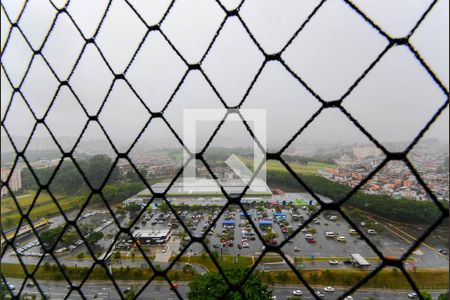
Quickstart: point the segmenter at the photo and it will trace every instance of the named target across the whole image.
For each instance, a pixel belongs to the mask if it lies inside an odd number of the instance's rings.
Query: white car
[[[324,288],[324,291],[327,292],[334,292],[335,290],[333,287],[329,286],[328,286]]]
[[[331,259],[333,260],[329,260],[329,264],[332,265],[337,265],[338,263],[338,261],[336,260]]]
[[[346,241],[346,237],[344,236],[338,236],[336,239],[337,241],[344,242]]]
[[[10,284],[8,284],[8,288],[11,290],[15,290],[16,287],[14,285]]]
[[[305,237],[305,239],[313,239],[313,235],[311,234],[306,234]]]
[[[376,235],[378,233],[376,231],[372,229],[368,229],[367,232],[367,233],[372,235]]]
[[[353,300],[353,297],[351,296],[347,296],[343,299],[346,300]]]
[[[293,295],[297,296],[301,296],[302,295],[302,291],[300,290],[294,290],[293,293]]]
[[[407,296],[409,297],[407,298],[414,299],[418,297],[417,293],[413,292],[411,294],[410,292]]]
[[[300,252],[301,250],[299,247],[295,246],[294,249],[295,252]]]
[[[324,297],[325,295],[320,291],[316,291],[316,295],[319,297]]]

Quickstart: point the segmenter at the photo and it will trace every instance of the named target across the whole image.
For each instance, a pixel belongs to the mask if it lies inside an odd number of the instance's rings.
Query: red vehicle
[[[315,244],[316,242],[316,240],[312,239],[308,239],[307,242],[311,244]]]
[[[269,244],[276,246],[278,244],[277,240],[273,240],[269,241]]]

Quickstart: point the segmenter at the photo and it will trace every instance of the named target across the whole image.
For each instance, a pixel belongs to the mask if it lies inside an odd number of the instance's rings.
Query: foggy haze
[[[55,76],[40,56],[32,57],[32,52],[17,29],[13,29],[8,46],[4,48],[10,25],[2,8],[1,15],[2,34],[1,107],[2,120],[12,98],[4,125],[15,140],[19,149],[23,148],[35,122],[31,109],[38,119],[46,116],[45,121],[57,140],[69,151],[88,122],[88,115],[98,115],[99,121],[119,151],[126,151],[146,126],[138,146],[171,147],[179,146],[166,124],[157,118],[150,121],[151,112],[162,112],[179,137],[183,138],[183,110],[189,108],[225,108],[219,97],[232,107],[244,101],[240,107],[266,109],[268,148],[278,150],[320,109],[321,103],[279,62],[264,62],[264,55],[251,38],[237,17],[228,18],[202,64],[202,69],[214,85],[215,91],[199,70],[188,71],[188,64],[199,63],[226,14],[214,0],[184,0],[175,2],[173,9],[161,25],[161,30],[178,50],[182,57],[177,54],[158,30],[145,35],[146,26],[123,0],[115,0],[95,40],[112,69],[106,65],[96,47],[90,43],[85,47],[80,61],[71,76],[72,68],[83,48],[84,39],[66,15],[61,15],[41,51],[55,71]],[[339,100],[359,77],[388,45],[388,41],[343,1],[328,0],[281,55],[284,62],[324,101]],[[343,101],[343,107],[371,134],[382,143],[411,142],[447,99],[446,95],[435,83],[406,46],[393,46],[379,62]],[[320,1],[275,0],[247,0],[240,10],[240,15],[265,53],[280,52]],[[411,44],[436,74],[447,90],[449,82],[448,59],[449,46],[448,1],[440,0],[410,39]],[[403,37],[409,32],[432,1],[407,0],[403,1],[358,0],[353,2],[387,33],[393,37]],[[307,143],[370,143],[367,137],[338,109],[330,108],[322,111],[291,146]],[[32,1],[18,23],[34,49],[39,49],[57,12],[46,0]],[[92,37],[108,1],[71,1],[67,9],[87,39]],[[228,122],[213,141],[214,146],[247,147],[253,145],[250,135],[243,131],[243,124]],[[169,1],[134,1],[130,2],[149,25],[157,24],[163,16]],[[424,138],[437,138],[448,143],[449,115],[447,108],[426,134]],[[90,122],[80,143],[107,143],[107,139],[95,122]],[[219,122],[200,122],[197,139],[205,143]],[[20,0],[2,1],[8,14],[14,21],[21,9]],[[18,87],[31,60],[32,66],[20,89],[31,107],[28,107],[19,93],[15,93],[6,77],[5,69],[14,87]],[[32,137],[37,141],[51,138],[43,126],[39,126]],[[143,38],[144,42],[131,66],[126,68]],[[221,1],[227,9],[235,7],[239,1]],[[58,89],[57,75],[60,80],[68,80],[71,88],[64,86]],[[114,81],[114,74],[124,74],[131,86],[123,80]],[[258,78],[250,91],[249,87],[257,74]],[[184,83],[176,90],[181,79]],[[2,127],[2,142],[5,135]],[[77,97],[84,107],[80,107]]]

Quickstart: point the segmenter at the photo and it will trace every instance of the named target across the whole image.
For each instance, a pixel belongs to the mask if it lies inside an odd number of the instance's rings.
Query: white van
[[[325,232],[326,237],[330,238],[334,238],[336,234],[333,232]]]
[[[309,240],[307,239],[313,239],[313,235],[311,234],[305,234],[305,239]]]

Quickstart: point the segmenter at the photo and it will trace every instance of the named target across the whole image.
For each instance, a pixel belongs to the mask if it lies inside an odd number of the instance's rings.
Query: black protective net
[[[399,268],[412,287],[419,295],[419,290],[404,266],[405,259],[448,217],[448,208],[444,207],[424,181],[407,156],[448,106],[448,89],[414,47],[410,40],[421,25],[435,8],[437,1],[433,1],[420,17],[407,35],[394,39],[351,1],[342,2],[375,30],[377,34],[388,41],[387,45],[357,78],[339,99],[328,101],[321,98],[288,63],[283,57],[284,53],[318,13],[327,1],[323,0],[315,7],[281,50],[276,53],[267,53],[241,15],[240,10],[245,0],[230,10],[231,5],[224,5],[220,0],[212,1],[223,15],[199,63],[190,64],[162,27],[180,1],[171,1],[160,20],[152,23],[132,1],[122,0],[110,0],[104,11],[97,11],[100,20],[94,31],[89,34],[83,25],[77,23],[77,17],[72,15],[71,8],[77,1],[73,0],[63,4],[47,1],[54,16],[41,43],[29,39],[21,26],[21,17],[31,13],[27,9],[34,1],[25,1],[24,5],[12,12],[2,3],[2,18],[10,27],[6,34],[1,58],[3,77],[13,89],[10,99],[2,100],[2,130],[9,140],[16,154],[12,168],[22,162],[30,171],[39,189],[28,210],[22,209],[18,199],[10,188],[13,172],[0,182],[2,189],[7,189],[20,213],[19,227],[28,224],[41,245],[41,237],[30,216],[39,193],[45,193],[49,195],[64,219],[64,230],[60,232],[57,241],[61,239],[66,231],[76,232],[85,244],[92,263],[82,280],[74,282],[55,254],[57,243],[43,247],[56,266],[55,271],[71,284],[64,298],[77,297],[85,298],[84,283],[101,269],[111,281],[118,294],[124,299],[126,295],[112,274],[107,261],[92,250],[78,221],[91,199],[100,199],[118,230],[112,238],[107,253],[111,252],[123,235],[127,235],[135,241],[131,231],[146,209],[141,210],[132,223],[124,225],[110,206],[103,189],[120,161],[128,162],[136,174],[152,193],[152,199],[148,205],[155,199],[163,199],[189,237],[189,242],[164,271],[149,259],[138,243],[134,243],[148,266],[149,272],[148,281],[136,291],[136,298],[157,278],[164,278],[168,285],[173,283],[167,274],[194,243],[201,243],[230,289],[220,298],[226,298],[233,292],[238,292],[246,299],[241,289],[267,253],[275,253],[282,257],[306,288],[317,298],[314,290],[291,260],[286,257],[283,249],[288,240],[276,246],[267,244],[253,220],[247,217],[249,223],[265,247],[261,254],[239,284],[231,283],[223,271],[219,262],[205,242],[208,230],[201,236],[192,234],[185,224],[177,211],[167,199],[167,192],[184,171],[182,167],[166,190],[162,192],[153,191],[151,186],[130,158],[130,152],[148,127],[158,120],[168,126],[170,132],[183,147],[185,151],[189,152],[182,139],[167,120],[165,112],[190,72],[200,72],[229,113],[240,115],[240,110],[264,68],[269,62],[279,64],[320,103],[320,108],[290,139],[277,153],[266,153],[266,159],[276,161],[286,168],[292,176],[320,204],[320,208],[289,236],[294,237],[320,214],[329,211],[338,212],[351,225],[383,262],[366,277],[342,294],[341,298],[351,294],[373,278],[379,271],[387,266]],[[398,46],[406,47],[445,97],[444,102],[403,152],[392,152],[360,124],[345,107],[341,104],[364,79],[390,50]],[[385,155],[385,159],[343,198],[331,203],[322,201],[281,156],[285,151],[316,119],[321,112],[329,109],[338,109]],[[394,160],[403,162],[439,209],[441,216],[429,222],[430,226],[420,238],[416,239],[411,247],[398,258],[386,258],[373,242],[344,212],[341,206],[386,165]],[[229,18],[242,25],[252,42],[264,56],[263,61],[243,96],[231,107],[202,66]],[[161,110],[151,110],[127,76],[129,70],[148,36],[157,31],[187,69],[170,93],[170,97]],[[125,151],[117,147],[98,116],[108,105],[107,100],[116,82],[124,83],[139,100],[149,117],[142,121],[143,126],[139,134]],[[129,9],[138,26],[133,27],[143,31],[143,36],[124,69],[123,73],[116,74],[110,60],[111,54],[99,47],[97,37],[105,24],[115,2]],[[98,59],[107,67],[108,76],[99,79],[107,90],[98,113],[93,113],[83,102],[71,84],[71,79],[89,47],[99,53]],[[115,160],[102,181],[94,183],[87,177],[85,169],[74,157],[74,152],[88,128],[95,125],[104,134],[114,154]],[[80,120],[82,131],[72,147],[63,146],[47,123],[60,91],[65,89],[70,91],[76,101],[77,109],[81,108],[84,120]],[[72,163],[85,183],[91,191],[75,219],[69,219],[64,208],[50,187],[64,161]],[[32,141],[33,133],[38,130],[47,131],[60,152],[60,160],[53,173],[43,179],[34,171],[27,158],[26,150]],[[53,56],[49,58],[43,50],[58,22],[63,19],[70,23],[81,42],[80,49],[60,55],[71,66],[64,72]],[[49,75],[57,79],[57,89],[51,93],[47,110],[39,115],[22,89],[28,76],[44,77]],[[8,127],[8,113],[19,99],[23,99],[23,115],[31,113],[33,122],[31,133],[23,147],[19,147],[13,137],[14,128]],[[20,298],[24,291],[26,281],[34,282],[42,297],[46,298],[47,290],[33,277],[45,259],[43,255],[34,269],[26,268],[27,263],[21,256],[17,256],[18,263],[22,266],[26,280],[15,292],[8,290],[13,298]],[[230,196],[221,188],[228,201],[211,224],[210,229],[231,206],[238,206],[242,212],[247,210],[240,201],[249,187],[249,183],[241,194]],[[204,164],[210,176],[217,179],[204,156],[205,152],[224,122],[222,121],[200,153],[190,153],[190,159],[185,166],[193,160],[199,160]],[[17,251],[15,242],[18,231],[12,233],[2,230],[2,260],[8,251]],[[22,57],[17,61],[7,61],[5,53],[20,45]],[[16,64],[25,70],[21,78],[12,78],[8,69],[9,64]],[[52,74],[32,74],[32,65],[41,62]],[[256,137],[243,119],[247,130],[254,139]],[[172,289],[179,299],[183,297],[177,289]],[[9,282],[2,270],[2,282]]]

